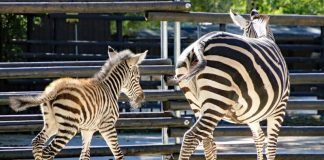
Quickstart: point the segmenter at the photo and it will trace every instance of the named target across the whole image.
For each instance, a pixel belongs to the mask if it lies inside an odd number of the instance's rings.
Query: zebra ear
[[[145,58],[147,54],[148,50],[145,51],[145,52],[138,54],[134,55],[129,59],[128,60],[128,64],[131,65],[136,65],[142,63],[142,62]]]
[[[232,10],[230,10],[230,16],[233,22],[242,29],[246,28],[247,24],[248,26],[248,21],[240,15],[232,12]]]
[[[115,56],[116,54],[117,56],[117,52],[110,46],[108,46],[108,51],[107,51],[109,59],[110,58],[111,58]]]

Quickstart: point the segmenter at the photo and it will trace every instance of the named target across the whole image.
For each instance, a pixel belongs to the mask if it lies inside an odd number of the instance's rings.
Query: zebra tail
[[[43,93],[43,94],[36,96],[31,96],[13,97],[9,97],[9,104],[12,109],[17,112],[23,111],[29,108],[38,106],[39,104],[44,103],[54,98],[48,96]]]
[[[196,55],[198,62],[191,68],[189,68],[188,72],[184,75],[177,81],[185,80],[183,79],[190,80],[192,78],[206,67],[207,63],[207,62],[204,56],[204,43],[202,42],[198,42],[198,44],[194,46],[194,54]]]

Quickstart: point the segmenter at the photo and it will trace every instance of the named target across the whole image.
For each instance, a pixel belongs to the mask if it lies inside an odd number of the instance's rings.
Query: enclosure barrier
[[[191,4],[188,2],[161,1],[160,1],[143,1],[139,2],[0,2],[0,13],[108,13],[143,12],[152,10],[167,11],[188,12],[191,8]]]
[[[153,12],[148,12],[147,15],[148,20],[161,21],[172,21],[193,22],[210,22],[219,24],[223,24],[234,23],[231,19],[229,14],[225,13],[218,13],[196,12],[185,13],[167,12],[159,12],[151,11]],[[296,15],[290,14],[292,15],[270,15],[270,24],[286,25],[309,26],[324,26],[324,16],[316,15]],[[242,14],[243,17],[247,18],[250,16],[247,14]]]
[[[28,68],[20,68],[14,67],[8,68],[1,68],[0,73],[0,79],[33,78],[39,78],[58,77],[67,75],[72,76],[82,75],[88,77],[98,70],[100,66],[81,67],[82,73],[75,68],[67,65],[67,69],[62,75],[54,71],[64,68],[56,65],[46,68],[50,71],[47,73],[39,67]],[[184,21],[199,22],[230,23],[228,14],[218,15],[203,13],[181,13],[159,12],[148,12],[148,20]],[[180,149],[180,145],[172,144],[173,145],[122,146],[122,149],[126,156],[137,155],[173,155],[173,158],[177,158],[177,155]],[[284,16],[280,17],[272,16],[271,20],[271,24],[293,25],[302,25],[321,26],[323,32],[324,23],[323,16],[294,16],[290,16],[286,17]],[[160,123],[164,128],[163,119],[179,120],[178,128],[169,126],[169,135],[182,137],[184,130],[180,126],[184,126],[185,119],[191,122],[191,118],[187,119],[177,118],[170,116],[160,118],[152,117],[147,115],[141,118],[131,117],[132,118],[121,118],[120,127],[132,128],[134,126],[128,126],[126,119],[141,119],[150,125],[150,120],[163,121]],[[285,126],[282,131],[282,135],[323,136],[323,128],[306,126],[296,127],[291,127]],[[179,91],[166,90],[168,91],[145,91],[146,100],[157,100],[166,101],[174,99],[183,101],[184,97]],[[291,74],[293,84],[323,84],[323,73],[318,73],[306,74],[302,73]],[[15,159],[32,158],[31,149],[20,149],[8,148],[8,150],[0,150],[0,159]],[[43,6],[46,10],[40,9],[35,6],[26,11],[26,6],[19,9],[15,8],[10,10],[0,3],[0,12],[15,13],[14,10],[22,10],[18,13],[43,13],[75,11],[71,9],[67,9],[63,7],[59,11]],[[142,74],[151,74],[156,75],[160,74],[167,75],[174,75],[174,66],[168,65],[161,65],[159,69],[149,66],[141,66]],[[251,136],[250,131],[248,135],[247,127],[218,127],[215,132],[216,136],[223,135],[237,135],[241,134]],[[278,159],[292,160],[307,159],[324,159],[324,154],[284,154],[281,153],[277,155]],[[295,105],[302,109],[302,105],[306,108],[321,109],[323,101],[312,101],[304,102],[291,100],[288,107]],[[242,160],[249,159],[255,159],[255,153],[251,154],[234,154],[219,154],[220,159],[238,159]],[[7,100],[8,96],[17,95],[34,95],[40,92],[6,92],[0,94],[0,104],[8,104]],[[78,157],[81,149],[79,147],[66,149],[59,153],[58,157]],[[92,147],[91,156],[106,156],[111,154],[106,146],[104,147]],[[91,5],[85,10],[79,9],[78,12],[81,13],[85,12],[92,13],[91,10],[101,11],[97,8],[93,9]],[[20,122],[16,122],[0,121],[4,124],[14,123],[18,124],[30,120],[28,119],[20,119]],[[170,109],[174,109],[180,104],[185,105],[184,101],[175,104],[171,101]],[[200,155],[195,155],[190,159],[205,159]],[[315,47],[318,49],[324,48],[321,46],[305,46],[305,48]],[[122,12],[139,12],[128,9]],[[40,123],[39,119],[33,119],[34,122]],[[24,69],[27,72],[33,75],[24,74]],[[161,6],[154,2],[154,3],[161,10]],[[121,100],[125,100],[125,96],[121,96]],[[117,10],[109,10],[115,12],[120,12]],[[140,11],[150,11],[144,9]],[[140,8],[133,5],[134,8]],[[295,46],[287,46],[292,48]],[[85,5],[81,7],[86,7]]]
[[[323,160],[324,154],[324,153],[305,153],[296,153],[292,154],[286,153],[281,153],[276,155],[276,159],[281,160],[303,160],[307,159],[312,160]],[[223,160],[254,160],[256,159],[256,155],[252,153],[234,154],[236,153],[224,154],[221,153],[217,155]],[[205,160],[205,157],[202,155],[195,154],[190,157],[190,160]],[[177,159],[179,155],[178,154],[174,154],[173,158]]]

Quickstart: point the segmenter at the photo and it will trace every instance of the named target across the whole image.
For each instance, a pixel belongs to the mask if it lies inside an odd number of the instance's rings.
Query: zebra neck
[[[125,81],[125,75],[123,73],[119,73],[119,72],[114,71],[106,77],[103,81],[104,87],[108,90],[113,94],[117,96],[115,97],[118,98],[124,81]]]

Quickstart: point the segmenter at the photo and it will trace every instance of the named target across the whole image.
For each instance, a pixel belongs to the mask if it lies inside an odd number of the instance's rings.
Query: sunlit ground
[[[280,137],[278,145],[278,153],[319,153],[323,152],[324,144],[324,137]],[[253,141],[251,137],[219,137],[215,139],[218,145],[218,149],[219,153],[255,153],[255,149]],[[156,134],[135,134],[119,134],[119,141],[121,145],[160,144],[162,144],[160,134],[154,133]],[[0,148],[4,149],[8,147],[23,148],[30,147],[30,142],[34,135],[30,135],[16,134],[18,135],[0,134]],[[140,157],[126,157],[125,160],[160,160],[162,156],[144,156]],[[98,135],[93,138],[92,142],[92,146],[106,146],[105,141]],[[81,136],[76,136],[67,146],[81,146]],[[113,159],[113,157],[91,157],[92,160],[102,160]],[[74,160],[79,158],[55,158],[58,160]],[[202,153],[202,146],[199,146],[196,153]],[[174,143],[174,139],[170,137],[170,143]]]

